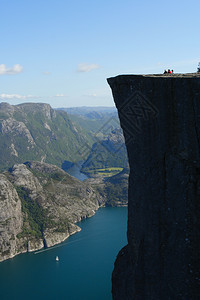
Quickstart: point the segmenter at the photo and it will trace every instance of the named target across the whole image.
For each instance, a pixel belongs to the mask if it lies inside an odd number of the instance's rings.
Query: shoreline
[[[13,258],[21,254],[27,253],[31,253],[35,252],[34,254],[40,253],[40,251],[47,251],[59,246],[60,245],[64,242],[71,236],[81,231],[83,229],[77,225],[76,224],[91,217],[95,215],[97,211],[101,208],[108,207],[115,208],[113,207],[119,208],[124,207],[128,207],[128,205],[112,206],[106,206],[105,204],[100,206],[99,207],[96,211],[93,210],[94,213],[86,217],[83,216],[80,220],[75,223],[73,223],[73,226],[76,226],[76,230],[70,232],[70,234],[68,231],[68,235],[63,239],[49,246],[45,247],[37,247],[31,250],[29,249],[28,251],[28,247],[27,245],[27,250],[23,250],[2,260],[0,258],[0,263]],[[44,240],[40,239],[44,246]],[[28,243],[32,242],[30,241],[26,242]],[[40,242],[39,239],[38,242]]]

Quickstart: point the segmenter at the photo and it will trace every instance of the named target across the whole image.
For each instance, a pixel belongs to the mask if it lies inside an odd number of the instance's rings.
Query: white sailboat
[[[56,261],[59,261],[59,257],[57,255],[56,257]]]

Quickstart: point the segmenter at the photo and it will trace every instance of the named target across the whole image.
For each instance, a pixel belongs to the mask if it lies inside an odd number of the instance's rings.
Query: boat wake
[[[53,246],[52,247],[37,251],[38,252],[34,252],[34,254],[40,254],[40,253],[55,249],[56,248],[70,245],[78,242],[85,239],[86,238],[82,238],[78,239],[78,240],[66,243]]]

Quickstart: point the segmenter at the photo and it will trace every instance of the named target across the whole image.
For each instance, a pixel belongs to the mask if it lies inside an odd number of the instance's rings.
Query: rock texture
[[[23,122],[17,121],[16,120],[12,118],[8,118],[8,119],[2,121],[2,133],[3,135],[12,133],[14,136],[19,135],[24,136],[27,140],[30,145],[35,145],[35,143],[32,136],[31,136],[30,132],[27,128],[25,124]]]
[[[99,175],[95,177],[90,178],[84,181],[85,182],[91,185],[96,191],[97,195],[101,195],[101,198],[98,198],[101,204],[106,206],[117,207],[124,207],[128,205],[128,186],[129,168],[124,168],[121,172],[117,174],[110,177],[103,177]]]
[[[200,74],[179,74],[175,75],[126,75],[108,79],[118,111],[122,128],[124,133],[130,167],[128,214],[128,244],[119,252],[113,273],[113,299],[170,300],[178,299],[182,300],[194,300],[199,299],[200,291],[200,217],[199,213],[200,201]]]
[[[93,216],[98,208],[106,205],[113,206],[123,206],[127,205],[128,170],[125,170],[119,174],[110,178],[105,182],[103,178],[89,179],[83,182],[78,180],[56,166],[40,162],[30,161],[23,164],[16,164],[7,171],[0,175],[0,261],[10,258],[20,253],[28,251],[34,251],[46,247],[50,247],[63,241],[71,235],[81,230],[76,224],[84,218]],[[115,187],[119,184],[120,188]]]
[[[15,189],[4,174],[0,174],[0,261],[14,256],[20,252],[21,250],[18,243],[17,234],[21,232],[23,223],[21,209],[21,202]]]
[[[0,262],[19,253],[37,250],[46,247],[50,247],[63,241],[70,235],[81,230],[75,223],[87,217],[94,215],[96,210],[104,203],[101,196],[88,184],[80,181],[74,178],[56,166],[39,162],[27,162],[24,164],[15,164],[12,168],[0,175]]]

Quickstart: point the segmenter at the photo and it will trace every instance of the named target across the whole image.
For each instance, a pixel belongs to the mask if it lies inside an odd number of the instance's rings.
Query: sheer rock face
[[[138,75],[126,75],[108,79],[118,111],[122,128],[124,133],[130,167],[128,215],[128,245],[123,248],[118,255],[113,273],[113,299],[146,299],[150,300],[163,299],[198,299],[200,283],[200,263],[199,258],[200,244],[199,240],[200,224],[199,210],[200,200],[200,74],[186,74],[184,75],[152,75],[148,76]]]
[[[16,164],[11,168],[0,175],[0,261],[10,258],[19,253],[38,250],[44,247],[50,247],[62,242],[71,235],[81,230],[81,229],[76,223],[88,217],[92,217],[99,208],[106,205],[119,206],[125,205],[127,200],[124,195],[123,188],[127,191],[127,181],[128,171],[120,172],[122,173],[109,178],[109,184],[118,184],[122,186],[121,195],[114,202],[110,203],[109,193],[105,191],[106,182],[101,179],[100,182],[87,180],[83,182],[75,178],[56,166],[45,163],[33,161],[28,161],[23,164]]]
[[[0,261],[14,256],[19,253],[17,234],[21,232],[22,228],[23,220],[21,209],[21,202],[15,189],[6,177],[2,174],[0,174]],[[23,248],[22,251],[23,253]]]
[[[0,175],[0,261],[10,258],[19,253],[38,250],[44,247],[50,247],[63,241],[71,235],[81,230],[75,223],[93,215],[100,206],[100,197],[90,185],[82,182],[71,176],[56,166],[39,162],[27,162],[24,164],[16,164],[6,172]],[[40,234],[34,230],[41,230]],[[38,206],[41,213],[37,210]],[[42,227],[39,225],[42,221]]]
[[[16,185],[18,186],[22,186],[33,194],[38,194],[36,193],[42,192],[42,187],[38,179],[33,174],[26,166],[25,164],[16,164],[11,168],[10,177],[11,181]]]
[[[16,120],[12,118],[8,118],[8,119],[2,121],[2,128],[1,130],[3,135],[10,134],[10,133],[14,135],[15,136],[19,135],[23,136],[27,139],[28,143],[32,145],[32,146],[36,144],[35,143],[32,136],[30,132],[26,126],[23,122],[17,121]]]

